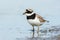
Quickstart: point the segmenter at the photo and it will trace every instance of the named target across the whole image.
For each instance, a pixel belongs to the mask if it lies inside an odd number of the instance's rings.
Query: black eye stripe
[[[25,12],[29,14],[31,13],[33,13],[29,11]]]

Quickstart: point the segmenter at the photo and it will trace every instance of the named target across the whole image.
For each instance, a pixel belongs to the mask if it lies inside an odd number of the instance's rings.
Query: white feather
[[[30,16],[35,13],[29,13],[31,14],[26,13],[25,15],[28,16]]]
[[[28,22],[32,25],[36,26],[40,26],[41,23],[37,17],[34,19],[29,19]]]

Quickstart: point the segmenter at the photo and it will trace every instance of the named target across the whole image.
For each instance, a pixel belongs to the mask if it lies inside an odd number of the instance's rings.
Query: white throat
[[[28,13],[24,14],[27,16],[30,16],[35,13],[27,14]]]

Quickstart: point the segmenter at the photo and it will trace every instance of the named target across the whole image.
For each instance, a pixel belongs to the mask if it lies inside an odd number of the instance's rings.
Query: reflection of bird
[[[25,15],[26,15],[27,19],[28,22],[30,22],[28,23],[32,25],[33,29],[34,32],[34,26],[38,26],[37,34],[38,32],[39,34],[39,26],[40,26],[45,22],[47,21],[44,19],[42,19],[44,18],[39,15],[35,13],[34,14],[32,9],[26,9],[26,11],[22,14]],[[34,33],[33,34],[34,36]]]

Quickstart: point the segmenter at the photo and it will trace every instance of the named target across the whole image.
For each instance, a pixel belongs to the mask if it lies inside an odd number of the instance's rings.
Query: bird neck
[[[36,14],[35,13],[29,16],[27,16],[27,19],[35,19]]]

